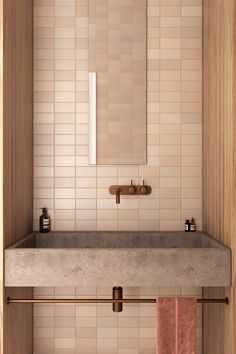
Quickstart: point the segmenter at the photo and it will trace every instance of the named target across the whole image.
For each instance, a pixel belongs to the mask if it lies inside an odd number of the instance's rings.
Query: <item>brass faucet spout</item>
[[[116,204],[120,204],[120,188],[117,188],[116,193]]]

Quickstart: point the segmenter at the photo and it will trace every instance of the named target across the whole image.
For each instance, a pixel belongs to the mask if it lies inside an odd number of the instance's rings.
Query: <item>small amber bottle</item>
[[[190,232],[196,232],[196,225],[195,220],[196,219],[192,218],[190,224]]]
[[[185,232],[189,232],[190,230],[190,224],[191,226],[190,221],[188,218],[185,222]]]
[[[44,207],[45,208],[40,208],[42,209],[42,213],[39,219],[40,232],[45,233],[50,231],[50,219],[47,213],[47,209]]]

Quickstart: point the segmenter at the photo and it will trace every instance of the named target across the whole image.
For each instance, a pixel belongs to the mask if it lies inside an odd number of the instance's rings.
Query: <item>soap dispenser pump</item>
[[[50,231],[50,219],[47,213],[47,209],[44,207],[45,208],[41,208],[42,212],[42,213],[39,219],[40,232],[45,233]]]

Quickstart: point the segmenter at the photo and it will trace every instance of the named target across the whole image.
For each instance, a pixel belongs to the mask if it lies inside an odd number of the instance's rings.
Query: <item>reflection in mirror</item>
[[[90,159],[90,163],[105,164],[146,164],[146,158],[146,0],[89,0],[89,72],[96,74],[96,88],[94,93],[94,82],[90,80]],[[94,134],[95,125],[96,129]]]

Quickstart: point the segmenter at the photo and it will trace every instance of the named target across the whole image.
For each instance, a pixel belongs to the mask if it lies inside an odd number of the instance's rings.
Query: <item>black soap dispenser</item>
[[[185,222],[185,232],[189,232],[190,230],[190,226],[191,224],[189,219],[188,218]]]
[[[40,232],[45,233],[50,231],[50,219],[47,213],[47,209],[44,207],[45,208],[41,208],[42,212],[42,213],[39,219]]]
[[[196,232],[196,226],[195,219],[192,217],[190,224],[190,232]]]

